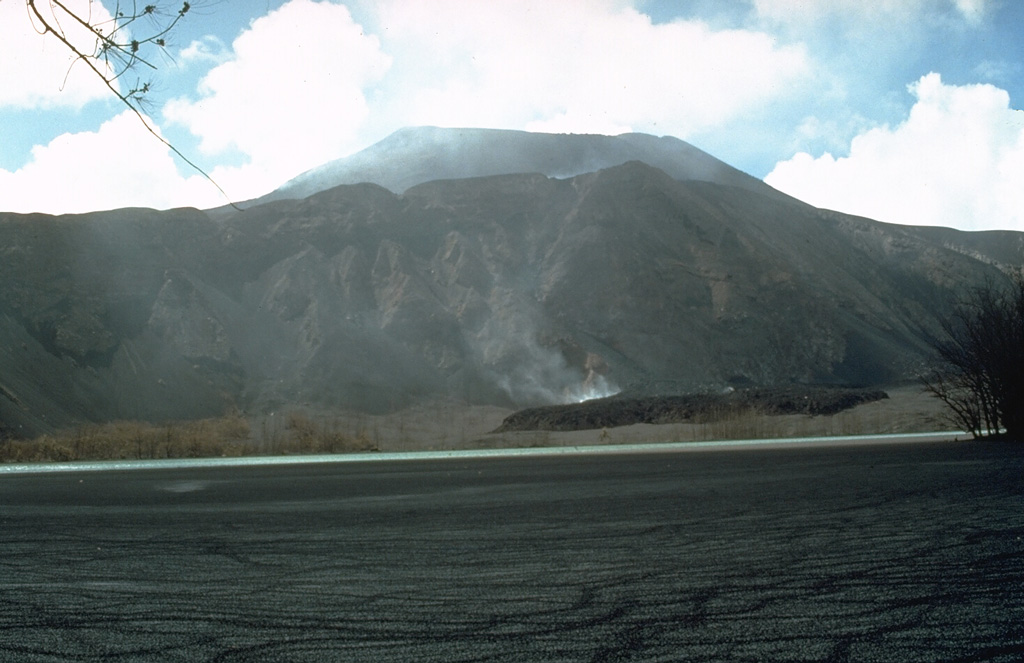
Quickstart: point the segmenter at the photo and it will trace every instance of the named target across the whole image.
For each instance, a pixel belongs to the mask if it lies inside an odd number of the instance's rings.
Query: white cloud
[[[824,120],[816,116],[809,116],[802,119],[795,129],[790,152],[800,151],[800,145],[815,144],[823,145],[825,150],[845,151],[849,144],[851,137],[871,127],[871,123],[863,117],[855,114],[838,117],[830,117]]]
[[[1004,60],[987,60],[983,60],[973,67],[972,74],[979,79],[990,82],[995,83],[1005,82],[1012,83],[1014,78],[1021,73],[1021,63]]]
[[[198,99],[180,98],[167,103],[162,112],[169,121],[182,124],[201,139],[200,150],[212,156],[236,148],[254,164],[245,191],[232,194],[246,197],[263,193],[301,171],[345,154],[351,149],[356,133],[369,112],[364,89],[380,78],[391,64],[375,37],[366,35],[344,6],[305,0],[295,0],[256,20],[231,44],[232,58],[211,70],[201,81]]]
[[[955,7],[969,23],[979,23],[984,17],[990,4],[989,0],[954,0]]]
[[[923,13],[936,14],[953,11],[969,23],[979,23],[986,13],[991,0],[753,0],[755,11],[760,17],[779,23],[807,26],[832,17],[842,17],[848,20],[864,21],[890,24],[893,20],[900,23],[918,20]]]
[[[181,178],[169,150],[152,136],[133,113],[126,111],[101,125],[97,131],[60,135],[46,145],[33,148],[31,161],[19,170],[11,172],[0,169],[0,197],[5,211],[59,214],[131,206],[165,208],[189,205],[213,206],[223,204],[215,189],[201,176]]]
[[[632,129],[684,136],[721,124],[789,92],[789,86],[809,73],[806,55],[801,47],[781,46],[765,33],[740,30],[715,31],[699,21],[684,21],[656,24],[624,2],[571,0],[513,0],[502,3],[394,0],[379,4],[378,31],[395,60],[395,70],[385,82],[389,92],[408,100],[388,115],[394,124],[424,124],[606,133]]]
[[[822,20],[829,16],[842,15],[857,15],[863,18],[869,18],[916,12],[926,0],[754,0],[753,4],[758,16],[782,23],[805,24]]]
[[[0,1],[0,106],[34,109],[45,109],[59,107],[80,107],[91,100],[110,97],[110,92],[93,72],[82,63],[75,63],[70,51],[54,35],[41,34],[41,26],[36,18],[32,17],[25,3],[18,0]],[[68,40],[84,53],[91,54],[95,46],[95,40],[86,29],[74,23],[62,11],[51,8],[49,2],[38,2],[34,4],[48,21],[63,26]],[[80,15],[89,16],[96,22],[109,20],[110,16],[100,3],[87,0],[67,0],[66,6]]]
[[[179,51],[177,61],[180,66],[187,66],[197,63],[210,63],[219,64],[230,59],[230,53],[221,40],[213,35],[207,35],[199,39],[194,40],[186,47]]]
[[[948,226],[974,230],[995,228],[1024,230],[1024,136],[1024,112],[1011,108],[1008,93],[991,85],[945,85],[938,74],[930,73],[907,88],[917,99],[905,121],[893,128],[882,126],[860,134],[851,142],[848,156],[837,158],[828,152],[817,159],[804,152],[778,164],[764,180],[774,187],[814,205],[895,223]]]
[[[631,130],[683,137],[738,122],[780,99],[793,99],[812,77],[804,48],[780,45],[767,33],[745,30],[714,30],[697,20],[655,24],[626,0],[513,0],[497,3],[432,0],[399,0],[359,3],[361,26],[343,4],[294,0],[253,22],[225,49],[211,38],[198,39],[178,54],[182,67],[218,62],[202,79],[195,94],[172,99],[161,109],[165,121],[185,128],[198,137],[203,164],[230,161],[234,166],[209,166],[210,173],[236,202],[264,194],[302,171],[347,154],[405,125],[478,126],[564,132],[620,133]],[[46,201],[46,210],[76,211],[121,205],[178,206],[217,206],[224,202],[203,178],[175,170],[166,149],[150,136],[148,147],[133,142],[124,145],[148,180],[139,190],[88,178],[72,181],[74,172],[86,172],[99,140],[117,146],[115,135],[125,129],[120,121],[91,133],[64,136],[34,150],[32,161],[16,172],[0,172],[3,188],[37,192],[68,181],[68,193]],[[53,177],[44,176],[44,166],[55,169]],[[0,8],[19,3],[0,0]],[[77,158],[68,146],[79,145]]]

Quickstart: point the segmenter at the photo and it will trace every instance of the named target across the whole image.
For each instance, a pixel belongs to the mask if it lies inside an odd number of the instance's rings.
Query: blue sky
[[[677,136],[809,203],[897,223],[1024,230],[1024,3],[1017,0],[500,0],[354,0],[347,2],[197,0],[156,64],[147,115],[159,132],[210,173],[235,201],[259,196],[305,170],[363,148],[403,126],[424,124],[612,134],[630,131]],[[224,197],[153,138],[80,65],[72,68],[59,43],[34,31],[22,0],[0,0],[0,210],[60,213],[128,206],[220,206]],[[115,6],[92,2],[93,17]],[[178,3],[160,5],[173,13]]]

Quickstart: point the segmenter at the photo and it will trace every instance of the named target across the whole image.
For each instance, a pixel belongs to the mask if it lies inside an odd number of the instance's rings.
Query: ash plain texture
[[[463,459],[298,466],[22,475],[0,477],[0,658],[15,661],[334,661],[697,661],[979,661],[1017,661],[1024,655],[1024,449],[1013,444],[951,442],[493,459]]]

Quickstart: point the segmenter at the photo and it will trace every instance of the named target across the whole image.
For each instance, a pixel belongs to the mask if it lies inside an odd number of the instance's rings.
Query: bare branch
[[[1019,405],[1024,402],[1024,279],[1017,275],[1008,285],[997,285],[993,280],[976,289],[956,306],[953,315],[943,322],[945,337],[932,343],[938,363],[934,375],[923,381],[927,391],[939,398],[948,406],[954,419],[976,437],[1003,432],[1010,436],[1021,436],[1024,432],[1024,413]]]
[[[100,79],[109,91],[135,115],[151,135],[212,184],[234,209],[239,209],[215,180],[205,171],[156,131],[142,112],[142,105],[151,87],[151,83],[137,81],[134,87],[125,92],[119,90],[115,83],[128,71],[139,65],[155,70],[156,66],[142,56],[143,46],[152,45],[162,49],[166,46],[165,38],[192,8],[190,2],[183,2],[170,21],[155,33],[141,38],[130,37],[128,27],[143,17],[152,17],[159,12],[156,4],[146,4],[140,12],[134,2],[131,13],[124,13],[119,4],[112,19],[102,22],[94,22],[90,16],[82,17],[67,7],[63,0],[47,0],[51,18],[47,18],[37,5],[37,0],[25,0],[28,10],[37,23],[37,30],[43,35],[51,35],[63,44],[73,56],[73,63],[82,62]],[[71,41],[61,23],[61,19],[56,10],[72,22],[90,33],[95,40],[93,52],[88,54]],[[102,63],[109,72],[101,71],[98,62]],[[128,35],[127,40],[121,41],[121,35]]]

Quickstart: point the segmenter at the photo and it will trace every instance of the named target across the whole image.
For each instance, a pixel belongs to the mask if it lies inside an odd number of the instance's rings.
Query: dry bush
[[[955,424],[976,438],[1002,434],[1011,439],[1024,439],[1024,346],[1024,276],[1015,275],[1007,285],[989,281],[956,304],[953,315],[943,322],[943,336],[931,342],[936,358],[933,374],[923,379],[925,388],[947,406]]]
[[[304,412],[294,411],[287,414],[286,423],[288,435],[283,441],[279,437],[275,443],[277,453],[303,453],[310,454],[325,453],[329,454],[351,452],[372,451],[377,449],[376,445],[371,441],[365,431],[361,430],[354,436],[337,430],[336,422],[332,424],[322,421],[317,423]]]
[[[43,436],[35,440],[16,440],[10,439],[0,442],[0,461],[6,462],[19,463],[74,460],[73,453],[70,448],[48,436]]]
[[[173,423],[160,426],[145,422],[121,421],[102,424],[86,424],[31,440],[11,440],[0,443],[0,462],[33,462],[230,456],[253,455],[258,449],[249,439],[249,426],[247,421],[236,413],[222,418]]]

